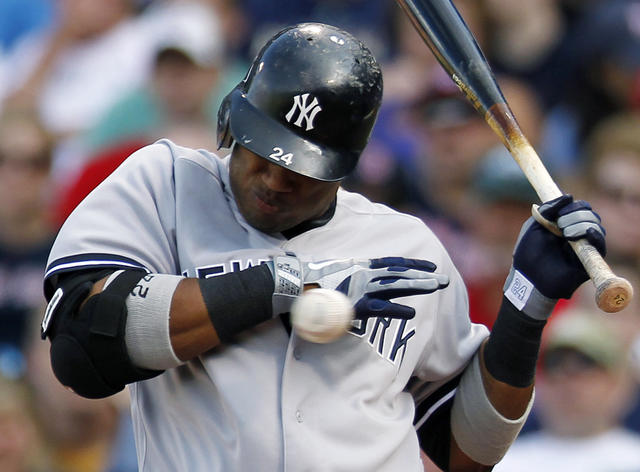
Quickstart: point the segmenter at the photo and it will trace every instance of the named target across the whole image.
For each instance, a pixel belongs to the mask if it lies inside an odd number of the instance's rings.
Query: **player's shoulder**
[[[428,229],[423,220],[413,215],[396,210],[385,204],[372,201],[360,193],[353,192],[340,188],[338,195],[338,204],[341,211],[345,213],[350,217],[357,218],[369,219],[373,217],[390,224],[398,224],[419,228]]]
[[[608,432],[604,437],[604,441],[602,442],[607,442],[611,444],[624,445],[624,447],[632,448],[640,454],[640,434],[635,431],[631,430],[621,427],[617,427]]]
[[[156,173],[165,170],[172,173],[175,168],[181,165],[196,165],[205,169],[212,173],[219,173],[222,160],[217,156],[209,151],[202,149],[196,149],[182,146],[166,138],[162,138],[152,143],[142,147],[129,156],[125,161],[125,167],[134,168],[138,171],[141,169],[146,169],[150,172]]]
[[[423,252],[427,253],[432,260],[440,255],[445,259],[447,251],[442,242],[423,220],[413,215],[398,211],[384,204],[374,202],[361,194],[345,190],[341,188],[338,193],[336,216],[338,220],[337,223],[355,239],[360,236],[368,240],[385,241],[387,245],[393,246],[396,250],[400,247],[406,248],[409,253],[417,251],[415,257],[424,256]]]
[[[202,149],[196,149],[182,146],[174,142],[167,138],[163,138],[152,143],[142,147],[130,156],[139,160],[169,160],[174,162],[183,159],[192,160],[197,162],[202,161],[209,161],[216,157],[212,152]]]

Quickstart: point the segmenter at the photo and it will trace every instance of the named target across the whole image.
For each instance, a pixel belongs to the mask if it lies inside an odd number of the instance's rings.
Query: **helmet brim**
[[[229,130],[236,143],[246,148],[260,156],[284,168],[311,178],[324,181],[340,181],[354,169],[358,159],[358,153],[346,150],[339,150],[324,148],[300,136],[282,124],[261,112],[249,102],[245,94],[239,89],[235,89],[231,94],[229,122]]]

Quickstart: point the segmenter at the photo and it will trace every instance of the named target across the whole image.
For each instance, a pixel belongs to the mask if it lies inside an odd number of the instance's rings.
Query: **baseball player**
[[[134,153],[78,206],[62,227],[49,257],[44,289],[49,300],[41,332],[50,338],[52,368],[61,383],[88,398],[105,397],[129,385],[139,466],[142,471],[422,471],[421,448],[444,470],[490,470],[517,436],[532,403],[534,370],[543,325],[558,298],[568,298],[587,277],[565,239],[585,237],[603,252],[605,239],[598,218],[588,205],[565,196],[541,206],[541,214],[564,229],[565,238],[555,236],[533,220],[526,222],[515,250],[503,304],[493,331],[469,321],[465,285],[444,248],[422,221],[339,188],[341,180],[353,170],[368,139],[382,99],[382,71],[368,49],[348,33],[328,25],[307,23],[283,29],[262,48],[245,77],[224,100],[219,112],[218,135],[220,145],[232,151],[224,159],[161,140]],[[354,304],[356,317],[349,332],[333,343],[315,344],[299,338],[287,319],[291,303],[306,288],[318,286],[343,291]]]

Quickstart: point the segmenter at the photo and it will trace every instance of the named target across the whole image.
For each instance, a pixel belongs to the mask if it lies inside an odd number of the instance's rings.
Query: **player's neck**
[[[323,226],[331,220],[335,212],[336,206],[336,197],[332,201],[328,209],[323,214],[318,217],[307,220],[299,224],[294,227],[284,231],[281,233],[288,239],[290,239],[312,229]]]

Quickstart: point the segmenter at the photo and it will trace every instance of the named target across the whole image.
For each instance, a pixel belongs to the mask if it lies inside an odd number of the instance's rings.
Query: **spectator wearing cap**
[[[464,265],[459,266],[469,293],[470,316],[472,321],[484,324],[491,328],[501,302],[500,294],[511,265],[513,248],[520,230],[521,222],[531,216],[531,204],[539,200],[535,192],[519,167],[503,146],[496,146],[483,156],[475,168],[467,194],[469,209],[466,225],[469,242],[466,249],[459,257],[463,258]]]
[[[164,137],[189,147],[216,149],[215,134],[217,111],[223,95],[242,78],[225,56],[225,44],[218,18],[212,8],[204,4],[192,2],[171,2],[146,11],[141,25],[150,41],[156,44],[151,76],[142,85],[124,94],[81,139],[86,154],[85,163],[59,192],[55,210],[55,222],[60,225],[80,201],[130,154],[144,145]]]
[[[225,42],[217,12],[205,4],[194,2],[172,2],[147,10],[139,23],[155,49],[150,76],[144,83],[121,96],[83,137],[84,146],[90,156],[125,140],[136,139],[149,143],[161,137],[174,137],[166,133],[179,129],[184,135],[188,129],[192,135],[209,136],[205,141],[179,143],[196,147],[216,148],[212,141],[214,133],[218,105],[231,83],[239,79],[232,65],[227,62],[225,55]]]
[[[509,270],[512,250],[518,235],[522,221],[530,215],[531,204],[539,200],[496,135],[450,79],[432,89],[414,103],[408,118],[416,138],[417,171],[412,174],[413,188],[419,189],[423,205],[422,212],[414,212],[423,217],[448,248],[470,291],[470,309],[474,321],[491,326],[500,302],[482,292],[502,294],[502,286]],[[507,76],[499,76],[501,87],[524,131],[535,147],[539,133],[541,116],[536,97],[524,82]]]
[[[468,218],[468,191],[477,168],[483,157],[496,149],[503,149],[503,145],[497,136],[481,115],[477,112],[451,80],[449,78],[430,90],[413,104],[411,122],[418,142],[419,172],[415,177],[425,197],[435,212],[463,227]],[[502,89],[525,133],[535,146],[537,140],[541,118],[536,96],[524,82],[509,76],[500,76],[498,79]]]
[[[542,429],[521,436],[494,470],[526,472],[533,471],[627,472],[638,471],[640,467],[640,435],[623,427],[623,418],[633,403],[636,390],[635,379],[630,375],[628,344],[624,342],[624,337],[604,315],[591,308],[578,308],[567,311],[549,324],[541,353],[541,369],[537,383],[534,411]]]
[[[62,0],[55,2],[56,10],[55,20],[50,27],[25,35],[2,61],[3,78],[0,82],[0,107],[15,107],[35,109],[48,132],[55,137],[52,172],[56,180],[63,181],[82,157],[76,149],[75,136],[92,125],[100,114],[123,92],[143,80],[148,68],[148,46],[140,42],[140,34],[134,23],[135,15],[133,0]]]

